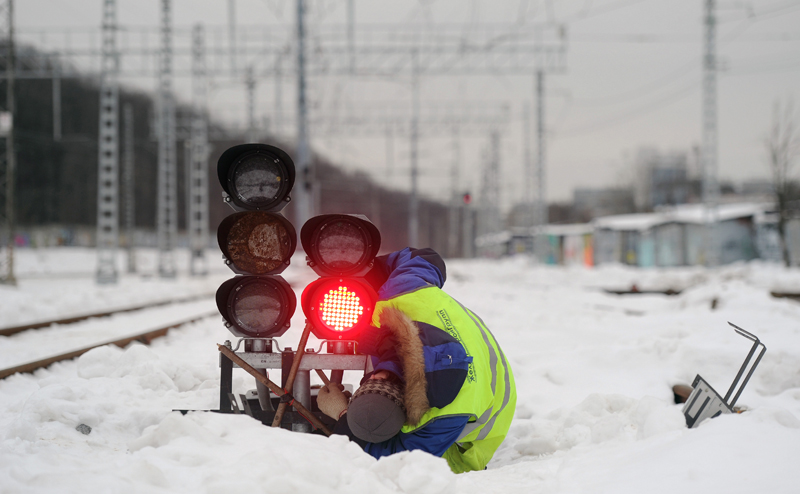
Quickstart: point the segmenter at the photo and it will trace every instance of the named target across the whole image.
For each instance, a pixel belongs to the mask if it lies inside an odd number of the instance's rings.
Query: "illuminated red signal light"
[[[363,314],[364,308],[361,304],[361,298],[354,292],[344,285],[341,285],[337,288],[331,288],[326,293],[322,293],[322,297],[318,302],[318,308],[320,315],[320,319],[335,331],[343,331],[351,329],[358,323],[359,319]]]
[[[358,332],[371,323],[374,307],[377,300],[377,295],[370,285],[361,280],[350,278],[322,278],[308,285],[302,294],[301,301],[304,313],[312,324],[312,331],[319,339],[336,340],[350,340],[355,338]]]

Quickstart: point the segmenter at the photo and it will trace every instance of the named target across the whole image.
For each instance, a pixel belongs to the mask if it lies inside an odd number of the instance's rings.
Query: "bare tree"
[[[772,123],[770,130],[764,141],[765,146],[768,153],[768,161],[771,171],[774,191],[779,215],[778,222],[778,229],[783,259],[786,266],[790,265],[789,251],[786,239],[786,224],[790,214],[789,207],[793,189],[792,170],[795,160],[800,152],[800,129],[797,125],[793,102],[790,98],[786,102],[776,101],[774,105]]]

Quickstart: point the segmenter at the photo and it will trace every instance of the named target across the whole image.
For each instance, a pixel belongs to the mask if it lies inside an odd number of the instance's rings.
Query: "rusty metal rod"
[[[285,384],[287,390],[293,390],[294,381],[301,362],[310,333],[311,325],[308,321],[304,328],[297,351],[293,359],[291,368]],[[282,402],[279,405],[273,420],[272,427],[279,427],[286,409],[287,404]]]
[[[315,369],[315,370],[317,374],[326,386],[331,382],[323,371],[319,369]]]
[[[257,380],[269,388],[272,392],[278,396],[283,396],[286,392],[266,377],[261,374],[255,369],[237,355],[230,349],[223,345],[217,344],[219,351],[228,358],[250,374]],[[299,402],[294,399],[291,403],[303,417],[307,419],[313,426],[322,431],[329,437],[332,433],[322,422]]]

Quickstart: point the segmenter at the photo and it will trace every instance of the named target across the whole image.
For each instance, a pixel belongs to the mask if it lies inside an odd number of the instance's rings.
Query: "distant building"
[[[686,152],[671,152],[663,153],[653,148],[644,148],[639,151],[636,158],[636,167],[637,177],[635,189],[635,202],[638,209],[650,211],[659,206],[683,204],[694,200],[693,193],[692,180],[689,174],[688,157]]]
[[[773,202],[775,199],[774,186],[771,180],[765,179],[753,179],[744,181],[736,189],[736,200],[754,202],[758,201],[763,202]]]
[[[643,267],[657,266],[662,267],[697,265],[704,264],[706,259],[705,242],[707,212],[701,204],[662,208],[660,212],[603,217],[593,221],[595,242],[594,250],[595,264],[620,263]],[[766,259],[774,259],[774,238],[769,231],[771,204],[740,203],[736,204],[721,204],[717,210],[717,224],[715,232],[720,264],[727,264],[738,261],[745,261],[760,257]]]
[[[573,191],[574,200],[573,207],[574,215],[573,219],[582,222],[587,222],[596,217],[631,213],[635,212],[634,194],[633,190],[629,188],[600,188],[596,189],[580,188]]]

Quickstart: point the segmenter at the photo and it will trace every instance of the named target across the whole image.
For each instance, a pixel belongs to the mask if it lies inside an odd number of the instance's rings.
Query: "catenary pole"
[[[194,276],[205,276],[208,271],[206,252],[208,241],[209,206],[208,195],[208,160],[209,150],[208,137],[207,78],[205,32],[203,26],[198,24],[193,27],[193,54],[192,61],[193,67],[192,88],[193,112],[190,132],[189,163],[187,186],[188,194],[187,223],[190,251],[190,273]]]
[[[135,148],[134,117],[132,103],[125,103],[123,110],[123,126],[124,130],[123,149],[123,185],[125,202],[124,203],[124,216],[126,237],[127,265],[127,273],[135,273],[137,269],[136,264],[135,241]]]
[[[158,267],[159,275],[164,278],[173,278],[177,276],[174,254],[177,234],[177,164],[175,130],[175,111],[172,90],[172,23],[171,0],[161,0],[161,31],[159,69],[158,154],[158,189],[157,222],[158,252],[159,250]]]
[[[4,231],[0,231],[0,241],[5,240],[5,254],[0,261],[0,280],[3,284],[16,285],[16,280],[14,272],[15,213],[15,178],[16,158],[14,141],[15,109],[14,87],[15,77],[15,55],[13,9],[13,0],[7,0],[0,5],[5,11],[5,15],[0,22],[6,30],[6,113],[8,120],[8,125],[5,136],[6,140],[5,165],[0,182],[0,187],[4,187],[5,197],[3,223]]]
[[[296,0],[297,14],[297,116],[297,161],[296,166],[299,186],[294,189],[294,201],[296,205],[296,224],[303,225],[313,215],[312,206],[313,179],[310,160],[310,151],[308,131],[308,115],[306,87],[305,20],[305,0]]]
[[[717,81],[715,0],[706,0],[704,22],[705,26],[704,37],[702,121],[703,126],[702,143],[703,185],[703,201],[705,205],[706,221],[704,240],[706,266],[715,266],[719,264],[719,243],[716,238],[717,208],[719,189],[717,175]]]
[[[418,212],[419,202],[418,193],[419,129],[420,98],[419,77],[419,53],[415,49],[412,54],[412,111],[410,131],[410,167],[411,189],[409,197],[409,213],[408,244],[412,247],[418,247],[418,241],[419,221]]]
[[[96,243],[98,256],[97,260],[96,281],[101,284],[116,283],[118,276],[116,257],[119,237],[119,186],[118,182],[119,154],[119,96],[118,73],[119,58],[116,46],[117,29],[116,10],[116,0],[103,0],[101,76],[98,145],[98,190]]]

